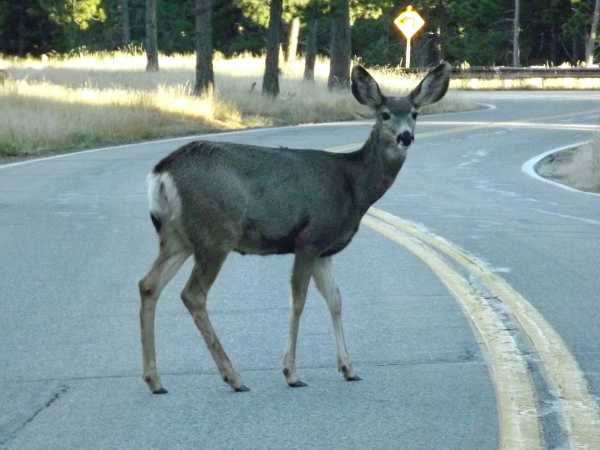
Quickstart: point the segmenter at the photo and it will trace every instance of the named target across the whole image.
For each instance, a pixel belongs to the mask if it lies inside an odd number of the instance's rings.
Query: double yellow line
[[[541,422],[537,407],[536,392],[524,356],[518,347],[513,336],[487,299],[478,292],[468,280],[442,258],[442,253],[470,272],[501,300],[504,306],[515,319],[529,339],[540,360],[539,364],[550,388],[559,398],[566,436],[571,449],[600,449],[600,416],[597,404],[588,391],[585,379],[577,363],[560,336],[531,304],[509,285],[506,281],[455,245],[412,223],[375,208],[371,208],[363,219],[364,224],[409,250],[426,263],[437,275],[460,304],[473,328],[479,337],[489,356],[491,370],[499,411],[501,448],[530,450],[543,449]]]

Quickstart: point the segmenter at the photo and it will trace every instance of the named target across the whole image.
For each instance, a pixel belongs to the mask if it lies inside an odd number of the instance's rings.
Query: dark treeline
[[[428,66],[443,58],[457,65],[465,61],[472,65],[513,65],[515,4],[520,3],[519,26],[519,65],[576,63],[589,60],[590,37],[597,0],[415,0],[409,1],[371,0],[350,0],[352,54],[361,58],[366,65],[397,65],[404,59],[405,41],[393,24],[393,19],[410,4],[425,19],[426,24],[413,38],[412,66]],[[0,53],[19,56],[64,53],[83,48],[92,51],[113,50],[129,46],[142,47],[145,41],[146,0],[0,0]],[[214,0],[212,23],[213,49],[229,56],[244,52],[264,54],[267,41],[269,2],[254,0]],[[328,55],[331,48],[330,38],[332,14],[329,0],[284,0],[282,35],[287,58],[305,53],[307,45],[315,45],[319,54]],[[164,54],[195,52],[195,0],[157,0],[158,48]]]

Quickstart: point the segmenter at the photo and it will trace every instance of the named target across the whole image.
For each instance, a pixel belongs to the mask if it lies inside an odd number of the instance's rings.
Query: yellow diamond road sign
[[[395,24],[405,36],[408,40],[423,26],[425,22],[417,12],[412,10],[412,6],[408,6],[406,11],[400,14],[394,21]]]

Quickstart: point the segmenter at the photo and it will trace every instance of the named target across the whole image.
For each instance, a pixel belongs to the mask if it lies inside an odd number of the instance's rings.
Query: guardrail
[[[488,67],[478,66],[466,69],[458,68],[452,68],[452,74],[453,78],[464,79],[474,78],[485,79],[494,79],[492,78],[505,79],[536,78],[600,78],[600,67],[514,67],[502,66]],[[400,69],[406,73],[415,74],[424,72],[427,69],[414,69]]]

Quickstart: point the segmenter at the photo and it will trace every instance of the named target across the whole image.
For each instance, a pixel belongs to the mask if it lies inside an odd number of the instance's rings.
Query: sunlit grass
[[[245,55],[230,60],[217,56],[214,61],[216,94],[199,98],[192,94],[195,65],[195,55],[160,56],[160,72],[145,73],[146,58],[143,53],[103,52],[95,54],[84,53],[67,57],[51,55],[46,60],[9,58],[0,59],[0,69],[5,69],[11,78],[0,87],[0,155],[31,154],[162,137],[195,134],[250,127],[348,120],[369,116],[369,110],[356,102],[349,91],[331,92],[326,87],[329,62],[323,59],[318,60],[315,70],[315,82],[307,84],[302,81],[304,61],[284,66],[280,78],[280,94],[276,100],[261,94],[264,59]],[[381,70],[373,72],[385,93],[404,94],[418,82],[418,77],[405,77]],[[470,105],[450,95],[430,112],[472,109]]]
[[[256,118],[244,121],[239,110],[229,102],[214,96],[193,97],[187,87],[161,86],[149,91],[118,88],[68,87],[48,82],[29,82],[19,79],[0,88],[0,154],[29,153],[93,145],[109,142],[123,142],[167,136],[208,132],[217,129],[229,129],[242,128],[249,125],[266,125],[267,121]]]

